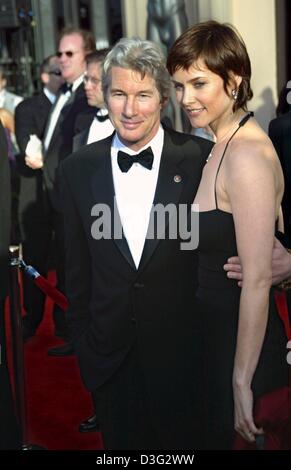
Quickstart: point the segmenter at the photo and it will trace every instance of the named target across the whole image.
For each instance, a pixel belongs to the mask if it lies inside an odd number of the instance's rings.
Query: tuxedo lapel
[[[164,208],[169,204],[177,205],[179,201],[184,185],[187,180],[187,173],[181,168],[181,164],[184,159],[184,156],[182,150],[182,146],[177,147],[172,141],[170,136],[165,130],[163,148],[158,179],[151,216],[153,216],[153,211],[156,205],[161,204]],[[159,233],[159,237],[150,238],[150,233],[148,231],[140,264],[139,269],[143,269],[149,260],[160,242],[163,238],[163,233]],[[168,224],[164,228],[166,229]]]
[[[75,93],[72,93],[70,97],[61,110],[53,132],[49,146],[53,145],[54,140],[59,134],[61,125],[67,115],[70,111],[75,99]]]
[[[87,144],[87,142],[89,135],[90,127],[86,128],[88,129],[85,129],[74,136],[73,141],[73,152],[77,151],[78,150],[83,146]]]
[[[79,87],[73,92],[71,94],[69,98],[65,103],[61,110],[56,123],[47,151],[50,147],[54,145],[54,140],[58,137],[63,120],[64,121],[68,114],[71,110],[75,100],[77,99],[80,94],[82,89],[80,84]],[[58,98],[62,95],[62,91],[58,95],[56,100],[51,110],[50,115],[51,116],[57,104]],[[50,119],[49,119],[47,124],[43,141],[45,142],[46,137],[50,124]]]
[[[97,146],[99,155],[102,156],[102,162],[98,167],[95,172],[93,172],[91,180],[91,186],[94,197],[95,204],[103,204],[109,208],[111,215],[110,220],[111,224],[104,227],[104,231],[108,237],[112,238],[112,240],[117,246],[121,253],[134,270],[136,270],[135,264],[133,259],[126,239],[123,232],[119,213],[116,205],[111,160],[111,150],[112,136],[103,141],[98,142]],[[118,237],[114,236],[116,226],[117,228],[116,233]]]

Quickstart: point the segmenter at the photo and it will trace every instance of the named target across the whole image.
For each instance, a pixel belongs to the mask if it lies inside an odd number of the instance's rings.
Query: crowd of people
[[[290,229],[288,180],[290,176],[286,142],[281,130],[290,117],[284,115],[270,124],[270,133],[274,146],[248,109],[248,102],[252,97],[250,60],[243,40],[233,26],[210,21],[188,27],[173,44],[166,59],[156,43],[136,38],[123,38],[110,49],[96,51],[94,37],[90,32],[68,27],[60,35],[57,54],[44,60],[41,69],[42,93],[24,100],[15,108],[15,134],[19,152],[17,164],[20,175],[19,220],[23,258],[46,277],[49,267],[49,248],[54,240],[57,280],[57,286],[69,299],[69,308],[66,315],[56,305],[53,314],[56,335],[64,340],[64,345],[48,350],[49,355],[59,357],[76,354],[84,384],[92,394],[93,415],[80,424],[80,432],[101,430],[105,449],[233,449],[239,438],[252,447],[262,436],[268,446],[268,430],[256,417],[256,406],[261,398],[288,387],[287,336],[275,302],[275,287],[291,276],[291,256],[287,250],[291,245],[287,236]],[[44,296],[29,279],[24,279],[24,298],[23,339],[28,341],[35,335],[44,315]],[[216,142],[177,131],[163,124],[162,114],[168,102],[173,85],[177,100],[194,128],[211,130]],[[1,195],[0,207],[7,219],[6,233],[1,236],[1,319],[4,315],[4,299],[7,294],[7,254],[9,226],[7,198]],[[184,234],[190,225],[190,235],[199,230],[198,249],[183,249]],[[6,140],[2,130],[0,163],[8,167]],[[286,432],[289,419],[277,440],[282,447],[286,446]],[[163,208],[164,224],[160,223],[157,207]],[[278,414],[288,403],[277,403]],[[175,219],[169,205],[179,214]],[[10,191],[0,184],[4,195]],[[15,437],[15,449],[19,444],[19,437]],[[8,181],[3,169],[0,176]],[[6,365],[5,382],[9,385]],[[280,209],[283,197],[283,217]]]

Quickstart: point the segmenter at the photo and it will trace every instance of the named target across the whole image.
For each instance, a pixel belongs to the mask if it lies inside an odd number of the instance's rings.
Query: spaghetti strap
[[[220,168],[225,155],[227,149],[229,144],[235,135],[239,130],[254,114],[253,112],[248,112],[248,114],[242,118],[238,125],[237,129],[235,130],[228,140],[226,144],[220,161],[218,167],[215,178],[214,187],[215,205],[215,209],[218,209],[217,199],[216,186],[217,179]]]

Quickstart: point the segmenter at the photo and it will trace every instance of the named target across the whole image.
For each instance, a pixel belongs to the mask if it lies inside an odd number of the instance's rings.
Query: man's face
[[[84,86],[86,94],[88,105],[100,108],[104,108],[104,99],[102,89],[102,84],[101,80],[102,76],[102,68],[100,62],[96,63],[88,63],[87,68],[84,78]]]
[[[58,94],[57,93],[64,80],[62,76],[60,71],[59,62],[58,58],[55,56],[50,59],[49,64],[49,71],[44,73],[42,79],[45,85],[48,89],[48,90],[54,94]]]
[[[84,44],[83,39],[78,33],[72,33],[74,34],[65,35],[61,40],[59,44],[59,48],[58,53],[61,54],[58,60],[60,69],[62,73],[64,80],[68,83],[72,83],[84,73],[86,68],[85,58],[86,52],[84,48]]]
[[[132,70],[114,66],[111,70],[111,83],[107,92],[107,105],[110,118],[114,126],[121,141],[127,146],[133,150],[137,151],[149,142],[156,134],[160,125],[161,102],[161,98],[154,79],[150,76],[146,74],[143,78],[139,72]]]

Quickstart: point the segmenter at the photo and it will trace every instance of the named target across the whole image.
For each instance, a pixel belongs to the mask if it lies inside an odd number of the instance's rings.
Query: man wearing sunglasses
[[[45,58],[40,67],[40,76],[43,88],[39,94],[23,101],[16,107],[15,116],[15,127],[16,137],[20,152],[17,163],[20,177],[19,217],[23,254],[25,261],[36,268],[41,274],[46,275],[47,269],[47,257],[48,247],[50,243],[51,235],[43,203],[43,177],[41,169],[34,169],[34,164],[37,167],[42,157],[41,144],[48,116],[63,80],[56,55]],[[45,297],[29,278],[24,277],[24,305],[26,312],[23,322],[23,335],[25,341],[35,334],[36,330],[42,319]]]
[[[88,106],[83,83],[83,76],[86,68],[85,55],[95,49],[95,40],[91,32],[73,28],[66,28],[61,33],[57,52],[58,64],[64,83],[53,107],[49,115],[43,139],[43,157],[40,161],[26,162],[32,168],[37,169],[42,168],[44,185],[44,200],[46,211],[45,215],[50,227],[50,233],[55,232],[56,255],[57,288],[65,293],[63,224],[56,180],[59,162],[72,153],[74,135],[83,129],[76,126],[76,116],[81,113],[85,116],[82,123],[85,129],[90,123],[96,108]],[[66,339],[67,333],[64,312],[55,306],[53,316],[56,327],[55,334]],[[49,354],[58,356],[72,354],[72,349],[66,343],[64,347],[52,349]]]

